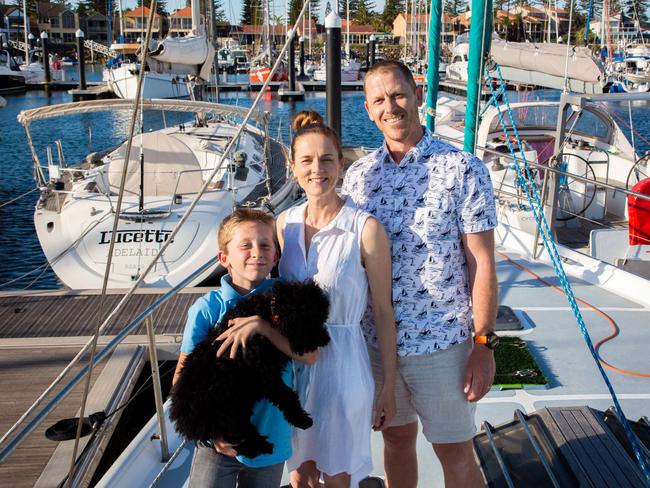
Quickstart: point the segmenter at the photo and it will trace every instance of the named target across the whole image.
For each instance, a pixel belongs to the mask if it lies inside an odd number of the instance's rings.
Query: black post
[[[294,92],[296,88],[295,58],[295,35],[291,37],[289,45],[289,91]]]
[[[370,40],[366,41],[366,48],[365,63],[366,69],[367,71],[370,67]]]
[[[77,44],[78,67],[79,77],[79,90],[86,90],[85,67],[84,39],[84,33],[80,29],[75,32]]]
[[[4,38],[4,34],[0,33],[0,49],[4,50],[5,49],[4,44],[5,46]]]
[[[327,111],[327,125],[341,135],[341,31],[341,18],[332,10],[325,19],[326,37],[326,89]]]
[[[30,32],[28,35],[28,40],[30,51],[34,49],[35,41],[35,36]]]
[[[369,37],[370,55],[370,66],[373,66],[375,63],[375,51],[376,45],[375,36],[371,34],[370,39]]]
[[[46,86],[51,82],[51,78],[49,60],[49,55],[48,36],[47,32],[43,31],[40,35],[41,40],[41,44],[43,56],[43,65],[45,73],[45,80]]]
[[[302,35],[299,39],[299,55],[300,69],[299,78],[301,79],[305,77],[304,66],[305,59],[304,38]]]

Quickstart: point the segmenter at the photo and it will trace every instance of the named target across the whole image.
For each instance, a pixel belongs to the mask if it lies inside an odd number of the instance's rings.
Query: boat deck
[[[541,262],[533,262],[505,249],[498,249],[497,268],[501,304],[511,307],[524,325],[524,330],[513,334],[524,339],[549,383],[547,389],[492,390],[477,406],[477,428],[485,421],[495,426],[511,420],[516,408],[527,414],[545,407],[586,405],[604,411],[613,403],[585,344],[565,297],[538,278],[554,285],[558,282],[551,267]],[[60,338],[40,340],[62,341],[64,336],[87,336],[94,325],[93,316],[97,306],[98,295],[75,296],[64,292],[56,294],[26,294],[0,297],[1,316],[0,327],[0,365],[11,374],[3,375],[0,385],[4,387],[2,427],[5,429],[63,366],[65,353],[72,355],[77,349],[18,347],[23,343],[35,342],[44,335]],[[627,416],[632,420],[648,415],[650,402],[650,357],[645,350],[645,340],[650,319],[650,307],[634,300],[579,279],[570,278],[575,295],[599,308],[600,313],[586,306],[580,306],[589,333],[594,344],[614,331],[606,316],[610,317],[619,329],[618,335],[599,349],[602,357],[619,371],[606,370]],[[34,446],[41,460],[47,458],[46,441],[34,433],[28,442],[0,467],[0,482],[11,479],[11,483],[28,486],[31,472],[40,473],[28,446]],[[164,305],[154,319],[157,335],[182,332],[185,311],[201,292],[191,290],[176,297]],[[418,441],[420,486],[431,486],[442,477],[441,468],[426,440],[420,435]],[[154,299],[156,294],[144,293],[135,296],[115,323],[123,324]],[[381,434],[372,433],[374,475],[383,476],[382,445]],[[164,480],[160,486],[178,486],[177,475],[189,467],[189,453],[178,458],[183,467],[174,465],[174,480]],[[650,290],[639,288],[632,296],[650,296]],[[110,295],[111,305],[121,295]],[[10,411],[4,404],[13,404]],[[120,325],[110,329],[113,334]]]

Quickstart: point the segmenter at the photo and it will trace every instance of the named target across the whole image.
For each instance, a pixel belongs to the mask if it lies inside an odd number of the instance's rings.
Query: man
[[[488,392],[494,377],[495,367],[493,348],[498,340],[494,334],[497,300],[493,229],[496,225],[496,213],[489,174],[483,163],[475,157],[433,137],[419,122],[418,111],[421,99],[410,71],[399,62],[380,62],[368,71],[364,84],[366,110],[386,139],[382,147],[353,164],[346,174],[343,189],[358,205],[376,216],[385,226],[392,243],[393,297],[397,330],[398,376],[396,388],[397,416],[383,432],[386,476],[390,488],[415,488],[417,484],[416,436],[418,416],[423,426],[423,432],[441,462],[447,487],[483,487],[483,478],[474,456],[471,440],[476,431],[474,420],[476,402]],[[378,391],[383,383],[375,349],[376,341],[368,313],[364,321]],[[475,340],[471,340],[472,316]]]

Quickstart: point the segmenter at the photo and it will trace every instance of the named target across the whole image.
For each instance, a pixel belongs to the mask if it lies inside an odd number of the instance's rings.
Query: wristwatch
[[[489,349],[494,350],[498,346],[499,342],[499,336],[493,332],[489,332],[485,335],[474,335],[474,343],[486,346]]]

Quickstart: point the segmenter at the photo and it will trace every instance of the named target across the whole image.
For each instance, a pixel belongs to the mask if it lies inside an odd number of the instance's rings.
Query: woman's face
[[[339,158],[336,146],[330,138],[322,134],[314,133],[301,136],[294,144],[294,158],[291,164],[293,172],[299,184],[308,196],[323,196],[335,191],[336,186],[343,171],[343,161]]]

